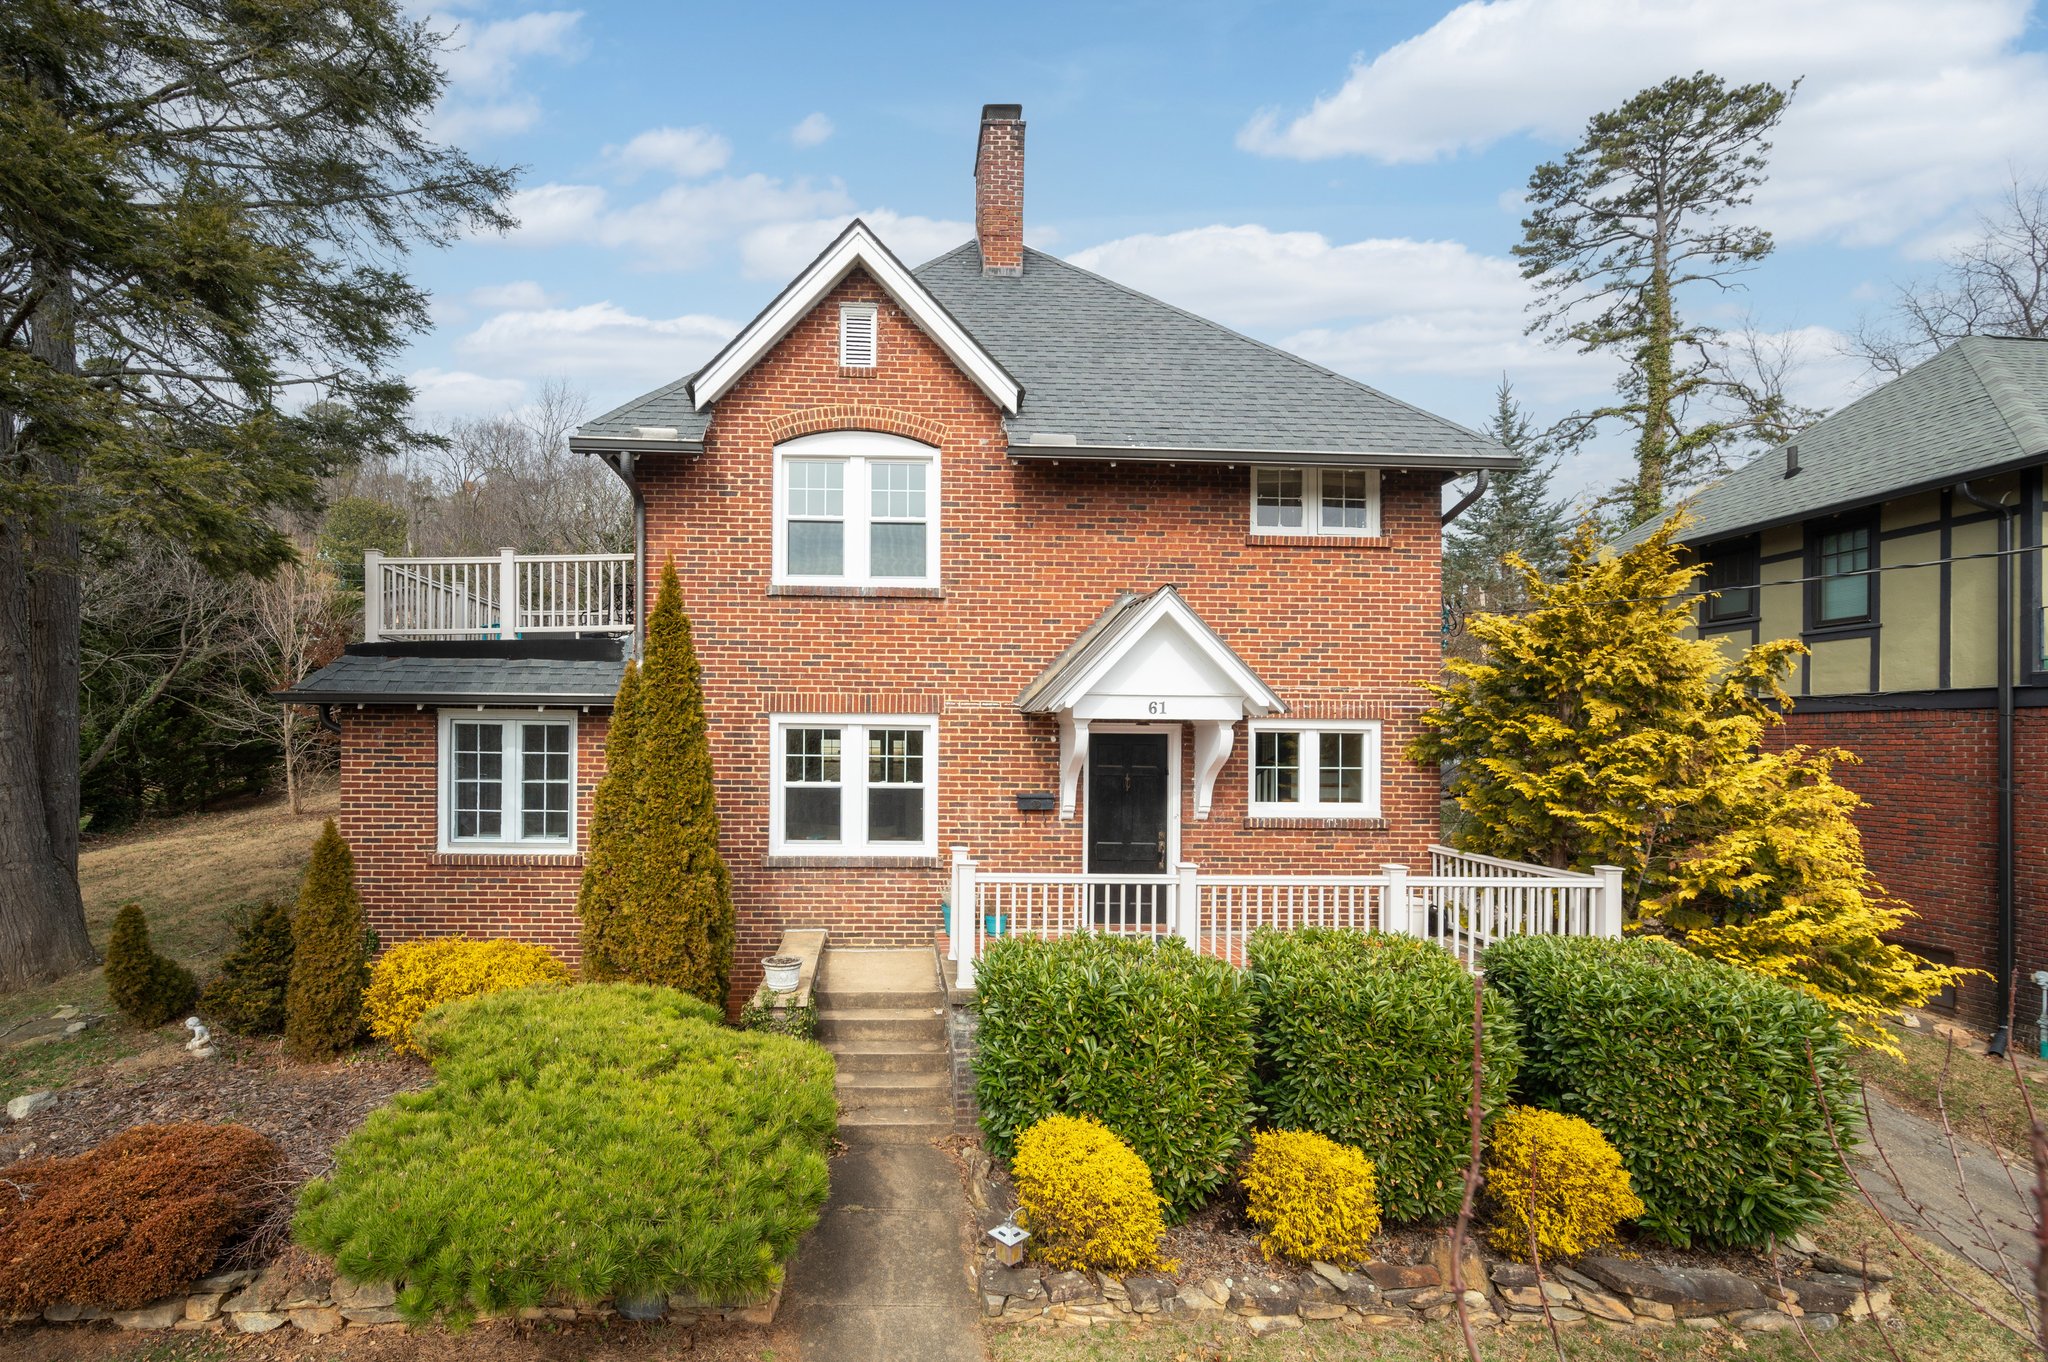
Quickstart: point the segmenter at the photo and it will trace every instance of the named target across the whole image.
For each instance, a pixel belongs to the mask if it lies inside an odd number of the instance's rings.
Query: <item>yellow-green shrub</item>
[[[398,1053],[425,1056],[413,1035],[414,1026],[429,1009],[444,1002],[516,988],[569,982],[569,971],[542,946],[503,939],[434,938],[397,945],[376,962],[364,1000],[365,1020],[374,1036],[389,1042]]]
[[[1267,1258],[1303,1263],[1318,1260],[1342,1265],[1363,1262],[1368,1256],[1368,1242],[1381,1226],[1373,1163],[1360,1151],[1310,1131],[1257,1131],[1239,1177],[1246,1195],[1248,1218],[1262,1231],[1261,1250]]]
[[[1536,1246],[1543,1255],[1574,1256],[1612,1242],[1619,1222],[1640,1216],[1646,1207],[1634,1192],[1619,1153],[1600,1130],[1581,1118],[1519,1105],[1500,1115],[1492,1129],[1486,1184],[1494,1222],[1489,1241],[1496,1250],[1515,1258],[1529,1257],[1532,1219]]]
[[[1033,1124],[1017,1140],[1010,1173],[1018,1196],[1018,1222],[1031,1232],[1036,1256],[1054,1268],[1122,1272],[1173,1267],[1159,1255],[1159,1240],[1164,1232],[1164,1209],[1148,1168],[1131,1147],[1094,1118],[1051,1115]]]

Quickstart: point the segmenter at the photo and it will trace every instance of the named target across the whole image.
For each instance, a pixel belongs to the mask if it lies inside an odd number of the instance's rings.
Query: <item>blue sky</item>
[[[577,385],[596,412],[694,368],[856,212],[915,263],[969,236],[975,122],[983,102],[1022,102],[1027,122],[1026,224],[1030,242],[1472,425],[1482,420],[1503,371],[1543,418],[1598,400],[1613,378],[1606,361],[1557,351],[1522,335],[1527,292],[1506,252],[1519,237],[1517,196],[1532,167],[1568,146],[1588,116],[1667,76],[1704,67],[1736,80],[1804,78],[1753,211],[1781,246],[1711,318],[1733,328],[1747,320],[1795,354],[1795,394],[1834,406],[1869,380],[1841,351],[1842,334],[1969,232],[2010,180],[2048,177],[2048,23],[2030,0],[1491,0],[1463,5],[1147,4],[602,5],[576,11],[494,1],[438,11],[451,81],[438,129],[479,156],[523,167],[516,232],[417,256],[414,273],[435,293],[436,328],[405,358],[428,422],[517,408],[549,377]],[[1608,481],[1625,458],[1617,435],[1566,472],[1573,488]]]

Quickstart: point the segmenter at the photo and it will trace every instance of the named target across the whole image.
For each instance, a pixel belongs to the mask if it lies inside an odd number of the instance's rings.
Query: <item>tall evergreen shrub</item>
[[[673,561],[664,566],[655,605],[647,620],[634,721],[632,822],[634,831],[624,899],[615,910],[607,962],[626,980],[672,986],[723,1008],[730,976],[735,927],[729,874],[718,849],[719,828],[700,671]]]
[[[200,996],[200,1010],[208,1019],[234,1032],[247,1035],[277,1034],[285,1030],[287,993],[293,957],[292,916],[286,904],[272,899],[258,906],[237,928],[237,945]]]
[[[578,909],[581,922],[582,972],[584,979],[599,983],[623,976],[618,939],[625,926],[621,915],[628,897],[636,842],[637,713],[640,677],[637,661],[628,659],[616,696],[606,737],[605,772],[595,788]]]
[[[334,821],[329,818],[315,844],[302,885],[299,903],[293,921],[293,960],[286,996],[286,1049],[299,1059],[329,1058],[351,1048],[362,1030],[362,1002],[368,979],[365,924],[355,879],[353,858]]]
[[[192,971],[153,951],[143,910],[134,903],[123,906],[116,915],[107,951],[104,972],[109,998],[122,1013],[141,1027],[161,1026],[192,1006],[199,993]]]

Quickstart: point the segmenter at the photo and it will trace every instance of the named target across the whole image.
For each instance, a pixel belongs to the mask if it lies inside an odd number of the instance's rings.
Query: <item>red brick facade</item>
[[[1860,756],[1861,764],[1838,769],[1839,779],[1870,802],[1857,818],[1869,864],[1882,883],[1919,915],[1900,936],[1914,944],[1952,953],[1956,964],[1987,971],[1995,968],[1997,935],[1997,715],[1991,708],[1866,710],[1839,712],[1794,711],[1784,729],[1789,742],[1844,747]],[[2031,973],[2048,967],[2048,861],[2044,861],[2037,799],[2029,798],[2048,778],[2048,710],[2020,709],[2015,724],[2016,782],[2019,791],[2017,1022],[2029,1031],[2039,1008],[2039,992],[2030,982]],[[1971,980],[1959,993],[1959,1014],[1971,1026],[1988,1029],[1996,1025],[1994,984],[1987,978]]]
[[[865,275],[856,271],[718,401],[703,456],[647,455],[640,460],[650,578],[675,559],[702,664],[723,828],[739,921],[734,991],[744,997],[787,926],[826,926],[837,944],[906,945],[932,941],[947,888],[943,849],[964,844],[987,870],[1080,871],[1085,818],[1017,810],[1016,793],[1058,789],[1056,724],[1017,712],[1017,694],[1123,591],[1170,585],[1281,696],[1292,717],[1383,718],[1381,825],[1252,825],[1246,820],[1247,745],[1242,724],[1206,821],[1193,818],[1191,733],[1181,733],[1180,857],[1214,870],[1355,871],[1393,861],[1422,866],[1439,827],[1437,774],[1406,759],[1426,681],[1440,671],[1439,477],[1388,472],[1382,482],[1382,536],[1372,540],[1252,538],[1248,472],[1244,467],[1022,463],[1008,457],[1000,412]],[[345,805],[374,921],[391,935],[467,930],[530,935],[573,953],[575,864],[512,866],[433,857],[432,715],[345,713]],[[941,475],[940,589],[827,590],[771,586],[773,446],[798,435],[838,429],[884,430],[938,446]],[[940,857],[909,864],[772,864],[768,852],[771,713],[936,713]],[[835,346],[840,302],[878,303],[880,364],[870,370],[841,370]],[[587,798],[603,723],[585,718],[579,772]]]

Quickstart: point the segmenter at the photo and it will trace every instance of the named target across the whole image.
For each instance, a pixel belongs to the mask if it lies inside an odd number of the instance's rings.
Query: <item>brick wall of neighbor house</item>
[[[1211,818],[1195,823],[1188,788],[1191,738],[1182,735],[1182,857],[1212,869],[1354,872],[1394,860],[1422,867],[1439,826],[1436,776],[1403,757],[1422,704],[1418,684],[1439,674],[1438,479],[1388,473],[1383,488],[1384,538],[1376,541],[1251,539],[1248,473],[1243,469],[1074,463],[1055,467],[1009,460],[998,411],[863,273],[855,273],[719,402],[702,457],[644,456],[638,468],[648,503],[649,574],[675,557],[703,669],[723,827],[739,918],[734,993],[745,996],[786,926],[827,926],[836,944],[905,945],[932,941],[948,885],[942,859],[914,865],[768,865],[770,712],[914,712],[939,714],[939,846],[966,845],[987,869],[1080,870],[1085,821],[1016,810],[1016,793],[1057,789],[1055,723],[1016,712],[1017,693],[1122,591],[1177,584],[1190,605],[1278,691],[1295,716],[1384,717],[1383,827],[1247,827],[1244,729],[1217,783]],[[845,428],[887,430],[941,448],[943,596],[925,590],[856,597],[771,593],[772,446],[801,434]],[[834,346],[839,303],[857,299],[879,303],[880,364],[873,370],[841,371]]]
[[[1869,864],[1879,879],[1919,915],[1899,937],[1909,942],[1952,952],[1956,964],[1990,971],[1995,965],[1997,914],[1996,714],[1990,708],[1791,713],[1784,730],[1787,741],[1843,747],[1859,755],[1862,763],[1837,769],[1840,780],[1870,803],[1857,817]],[[2029,799],[2048,778],[2048,710],[2020,709],[2015,724],[2016,780],[2019,790],[2017,1021],[2029,1036],[2040,1000],[2030,974],[2048,967],[2048,869],[2040,850],[2038,799]],[[1995,1025],[1995,991],[1990,979],[1972,979],[1960,992],[1958,1012],[1968,1024],[1985,1029]]]
[[[542,943],[572,963],[579,957],[576,899],[582,871],[582,855],[559,856],[437,854],[437,716],[433,711],[374,707],[341,711],[341,831],[353,851],[366,917],[385,945],[423,936],[512,937]],[[587,829],[591,796],[601,771],[608,715],[587,713],[577,716],[577,827],[579,852]]]

